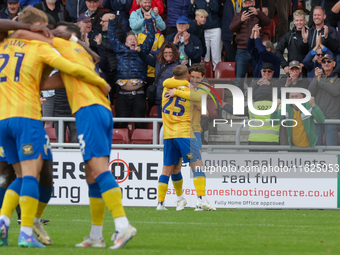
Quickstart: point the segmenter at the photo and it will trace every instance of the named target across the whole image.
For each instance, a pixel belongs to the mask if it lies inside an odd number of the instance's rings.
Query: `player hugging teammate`
[[[164,164],[162,174],[159,178],[158,189],[158,201],[157,210],[166,210],[164,203],[166,192],[167,192],[170,175],[177,195],[177,206],[176,210],[183,210],[187,203],[183,195],[183,180],[181,170],[182,158],[184,163],[190,162],[190,166],[193,172],[194,184],[197,194],[196,211],[204,211],[202,210],[212,211],[217,209],[210,205],[205,196],[206,177],[203,171],[203,165],[201,157],[201,147],[202,149],[200,120],[201,118],[201,102],[202,94],[206,93],[207,88],[200,83],[203,79],[206,71],[199,64],[195,64],[189,69],[184,65],[175,66],[173,70],[174,78],[166,79],[163,84],[164,88],[162,99],[162,113],[164,133]],[[188,80],[193,81],[190,84]]]

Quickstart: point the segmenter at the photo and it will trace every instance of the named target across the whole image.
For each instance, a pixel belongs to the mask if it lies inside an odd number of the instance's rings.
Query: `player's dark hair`
[[[206,71],[203,65],[199,64],[200,63],[196,63],[194,64],[190,67],[189,68],[189,73],[190,75],[192,71],[197,72],[201,73],[202,77],[205,76],[206,72]]]
[[[188,74],[188,69],[186,65],[177,65],[179,66],[175,66],[172,71],[174,76],[175,76],[176,79],[186,79]]]
[[[77,38],[80,40],[81,40],[81,32],[79,27],[73,23],[69,22],[59,22],[57,26],[66,26],[67,28],[66,30],[71,33],[75,33]]]

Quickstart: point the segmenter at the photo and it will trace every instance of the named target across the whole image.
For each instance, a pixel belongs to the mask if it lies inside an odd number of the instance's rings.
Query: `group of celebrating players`
[[[45,13],[33,7],[27,7],[22,12],[17,23],[7,20],[0,20],[0,175],[0,246],[7,246],[11,214],[19,204],[21,208],[21,224],[18,245],[25,247],[42,247],[52,244],[52,240],[43,227],[40,219],[51,197],[52,189],[52,154],[49,138],[43,126],[41,112],[40,91],[65,87],[72,112],[76,119],[80,149],[85,163],[86,180],[88,184],[92,223],[90,235],[75,247],[106,247],[102,234],[106,205],[114,218],[115,230],[111,239],[114,242],[110,249],[122,248],[138,232],[127,220],[121,199],[121,190],[108,168],[113,128],[113,117],[107,95],[111,87],[95,72],[94,55],[80,40],[80,30],[75,24],[63,22],[53,31],[47,30],[48,19]],[[200,131],[200,102],[202,95],[207,89],[202,82],[205,72],[200,65],[191,67],[189,75],[187,66],[181,65],[173,69],[174,78],[164,81],[163,106],[163,121],[165,138],[164,151],[164,165],[162,174],[159,178],[158,203],[157,210],[165,210],[164,201],[170,174],[178,197],[177,210],[183,210],[187,202],[183,196],[182,188],[181,161],[189,162],[193,171],[195,188],[198,196],[196,210],[217,210],[209,204],[205,197],[205,176],[202,170]],[[48,77],[53,68],[58,69],[59,73]],[[37,235],[37,241],[33,233]]]

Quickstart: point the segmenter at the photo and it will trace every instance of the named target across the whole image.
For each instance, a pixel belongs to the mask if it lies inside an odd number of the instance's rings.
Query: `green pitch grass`
[[[53,245],[44,249],[30,248],[17,248],[17,238],[20,226],[16,224],[16,217],[12,216],[12,225],[10,229],[9,247],[0,247],[1,254],[30,254],[34,255],[43,254],[51,255],[56,254],[79,254],[83,255],[112,254],[190,254],[194,255],[201,254],[292,254],[340,254],[340,211],[308,210],[264,210],[220,209],[214,212],[196,212],[191,208],[186,208],[185,211],[176,212],[174,207],[166,211],[157,211],[153,208],[135,208],[127,207],[126,211],[132,225],[137,228],[137,236],[127,244],[125,248],[118,251],[94,248],[75,248],[74,245],[82,241],[83,237],[89,234],[90,226],[90,216],[88,207],[80,206],[48,206],[43,217],[52,220],[45,228],[54,241]],[[114,229],[114,224],[108,211],[105,217],[103,236],[108,247],[112,245],[110,239]]]

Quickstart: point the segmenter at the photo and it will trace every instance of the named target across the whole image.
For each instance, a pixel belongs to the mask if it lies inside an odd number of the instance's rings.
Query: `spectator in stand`
[[[154,42],[155,34],[150,12],[146,12],[144,15],[146,20],[148,35],[144,42],[141,46],[138,46],[135,34],[131,32],[127,34],[126,41],[123,45],[116,37],[116,28],[115,15],[110,13],[108,32],[108,38],[112,48],[116,55],[119,64],[117,70],[117,82],[121,87],[121,88],[117,95],[116,108],[116,117],[130,117],[132,112],[132,117],[145,117],[146,111],[146,101],[145,92],[143,87],[145,83],[147,71],[147,65],[138,56],[136,49],[140,47],[140,50],[148,55]],[[128,123],[118,123],[114,125],[118,128],[126,128]],[[145,123],[135,123],[135,128],[146,128]]]
[[[308,53],[303,61],[304,66],[307,70],[308,71],[308,75],[307,76],[310,82],[313,80],[315,73],[315,68],[317,67],[321,69],[322,67],[322,59],[325,54],[328,54],[333,56],[332,52],[326,47],[322,44],[321,33],[320,33],[317,38],[316,47]]]
[[[292,30],[285,34],[278,43],[276,47],[276,55],[280,57],[281,61],[281,67],[284,69],[285,73],[289,73],[289,68],[288,64],[295,59],[301,63],[305,57],[308,52],[304,46],[302,42],[302,37],[301,32],[306,22],[305,17],[305,12],[302,10],[298,10],[294,12],[293,17],[294,26]],[[288,52],[288,60],[286,60],[283,55],[286,48]]]
[[[96,41],[97,45],[98,52],[101,58],[99,64],[99,66],[102,71],[104,75],[105,80],[109,83],[111,87],[110,95],[111,105],[113,102],[114,94],[119,92],[119,85],[116,84],[117,78],[117,72],[118,62],[116,57],[116,53],[113,50],[111,46],[107,35],[108,31],[108,27],[109,19],[110,14],[104,14],[101,19],[102,32],[97,35],[94,39]],[[122,28],[121,24],[117,22],[116,25],[116,36],[119,41],[124,45],[126,36],[125,32]]]
[[[286,87],[299,87],[303,88],[308,89],[309,85],[309,81],[302,73],[302,68],[301,64],[298,61],[294,60],[293,61],[289,63],[289,71],[286,75],[286,77],[282,77],[278,82],[277,84],[278,90],[278,97],[281,98],[281,88]]]
[[[221,30],[222,32],[222,38],[227,57],[227,62],[235,62],[235,58],[237,49],[237,45],[235,41],[236,33],[230,31],[229,27],[232,21],[234,14],[239,13],[241,12],[243,0],[222,0],[223,7],[222,26]]]
[[[0,18],[3,19],[17,20],[18,18],[18,12],[19,14],[22,10],[22,8],[20,6],[19,0],[7,0],[7,7],[4,7],[0,12]]]
[[[320,6],[324,8],[325,9],[325,13],[327,16],[327,20],[330,14],[331,14],[331,10],[333,7],[338,1],[339,0],[310,0],[311,2],[311,8],[309,20],[308,25],[308,27],[312,27],[314,19],[313,16],[313,12],[315,7]]]
[[[0,10],[3,10],[1,9],[6,8],[6,2],[5,2],[2,0],[0,0]]]
[[[262,11],[267,17],[269,13],[268,6],[268,1],[270,0],[255,0],[255,8],[258,9],[260,8],[260,2],[262,5]]]
[[[237,44],[236,59],[236,76],[235,85],[239,87],[242,91],[244,86],[243,84],[245,76],[247,73],[249,63],[251,63],[254,71],[256,68],[256,64],[246,49],[248,39],[251,35],[252,31],[251,29],[257,24],[261,27],[267,26],[271,24],[271,20],[262,12],[254,9],[255,1],[249,0],[243,0],[242,12],[234,14],[233,19],[229,27],[231,32],[236,33],[236,37],[235,40]]]
[[[340,119],[340,80],[337,74],[334,70],[336,63],[333,56],[326,54],[322,59],[322,69],[315,67],[315,76],[313,80],[309,86],[309,90],[314,98],[315,96],[316,103],[324,114],[326,119]],[[316,127],[318,140],[316,145],[322,145],[323,137],[323,132],[325,133],[326,143],[327,146],[336,146],[338,142],[338,131],[337,129],[338,125],[326,124],[322,125],[318,124]]]
[[[279,123],[273,124],[270,120],[270,114],[266,115],[260,115],[254,114],[250,111],[248,106],[244,107],[245,116],[249,117],[249,122],[252,120],[254,125],[249,125],[249,145],[279,145],[279,133],[280,127]],[[253,101],[254,99],[253,107],[257,110],[262,110],[263,108],[270,109],[272,106],[272,90],[271,85],[265,82],[261,84],[256,91],[253,92]],[[223,104],[223,109],[229,113],[233,115],[233,107],[225,102]],[[264,64],[269,64],[268,62]],[[256,126],[254,123],[257,123]]]
[[[189,26],[188,33],[192,35],[195,35],[201,42],[203,51],[202,56],[202,60],[203,60],[205,56],[207,51],[206,46],[204,32],[203,26],[206,22],[208,14],[205,10],[201,9],[197,9],[195,13],[195,19],[191,21],[190,20]]]
[[[152,20],[154,25],[155,37],[153,45],[150,52],[151,55],[156,56],[163,44],[165,40],[164,36],[162,34],[158,33],[157,32],[156,27],[156,23],[155,18],[152,17]],[[155,79],[155,68],[149,65],[148,64],[147,75],[147,80],[146,78],[147,87],[154,83]],[[144,20],[144,24],[143,25],[145,28],[144,32],[138,34],[137,39],[137,41],[138,45],[142,45],[147,37],[148,33],[146,25],[146,20]]]
[[[70,17],[71,21],[75,23],[75,21],[76,23],[78,18],[81,13],[85,12],[87,7],[86,8],[85,0],[81,0],[73,1],[67,0],[66,3],[66,9]]]
[[[289,25],[288,21],[290,4],[290,0],[269,0],[268,3],[269,14],[267,15],[271,18],[269,19],[274,19],[275,12],[279,13],[278,14],[279,23],[278,32],[278,40],[280,40],[289,30]]]
[[[327,17],[327,21],[329,22],[329,25],[334,26],[332,27],[339,29],[337,30],[338,40],[340,44],[340,1],[338,1],[333,7]],[[338,50],[336,57],[338,68],[340,65],[340,50]]]
[[[321,33],[322,37],[322,44],[326,46],[329,50],[333,52],[334,56],[335,54],[338,50],[339,45],[337,35],[335,28],[331,26],[327,26],[325,22],[326,14],[325,16],[325,11],[322,7],[318,6],[317,5],[314,9],[313,14],[313,18],[314,24],[307,31],[304,27],[302,30],[302,34],[304,46],[309,51],[313,49],[315,47],[316,43],[316,39],[319,33]]]
[[[144,31],[144,29],[145,29],[143,24],[145,19],[144,17],[145,13],[150,12],[151,16],[155,18],[157,28],[161,31],[165,30],[166,26],[165,23],[159,14],[158,9],[156,6],[153,11],[151,8],[151,0],[141,0],[141,8],[131,13],[129,20],[129,23],[132,30],[135,34],[138,34]]]
[[[131,8],[132,4],[132,0],[104,0],[103,5],[104,8],[106,8],[110,9],[110,13],[114,13],[116,17],[115,20],[121,24],[125,32],[127,33],[131,30],[129,24],[129,12]]]
[[[256,68],[257,69],[253,69],[253,73],[255,78],[261,78],[261,73],[262,65],[264,62],[268,62],[273,64],[274,68],[274,73],[273,77],[275,78],[279,78],[280,72],[280,58],[276,55],[275,54],[275,50],[273,44],[269,41],[262,41],[260,38],[260,28],[257,23],[252,29],[252,33],[249,39],[248,38],[247,49],[248,53],[252,56],[253,60],[257,63]]]
[[[203,53],[203,48],[201,43],[199,39],[195,36],[188,33],[189,25],[189,18],[182,16],[178,18],[176,26],[177,26],[177,33],[174,33],[167,36],[165,42],[173,42],[179,50],[180,54],[181,62],[184,64],[190,65],[194,63],[201,63],[201,57]]]
[[[34,7],[38,9],[43,11],[45,13],[50,15],[54,18],[55,22],[65,21],[66,20],[68,16],[67,12],[60,2],[59,2],[55,0],[42,0],[42,2],[34,5]]]
[[[315,103],[315,98],[312,96],[309,102],[301,104],[312,114],[307,116],[301,112],[299,108],[295,105],[287,104],[287,116],[281,115],[280,106],[281,101],[279,99],[277,108],[275,112],[271,114],[270,119],[278,119],[272,123],[276,124],[279,123],[285,118],[290,120],[287,121],[287,128],[288,142],[290,146],[305,147],[309,147],[314,148],[318,140],[315,121],[319,123],[324,123],[325,117],[323,113],[320,109]],[[293,94],[292,92],[288,94],[290,99],[301,99],[305,96],[301,93],[295,92]],[[295,122],[291,121],[293,118]]]
[[[151,7],[155,12],[155,8],[159,9],[158,10],[159,15],[162,15],[164,11],[164,4],[162,0],[152,0],[151,3]],[[141,9],[140,2],[142,1],[138,0],[133,0],[132,6],[130,12],[130,16],[132,12],[138,10],[140,7]]]
[[[266,62],[262,64],[261,75],[262,78],[257,78],[252,81],[249,86],[253,88],[253,94],[260,86],[265,85],[269,85],[271,88],[276,87],[276,80],[278,79],[273,79],[274,69],[274,67],[272,63]]]
[[[163,89],[163,81],[169,78],[173,77],[172,69],[176,66],[181,64],[180,59],[180,55],[178,50],[176,46],[170,42],[166,42],[162,47],[157,54],[156,57],[148,55],[143,52],[139,52],[139,57],[145,62],[149,65],[155,67],[155,84],[157,84],[155,98],[150,100],[152,100],[158,108],[158,117],[162,119],[161,108]]]
[[[89,46],[93,51],[98,52],[97,45],[94,38],[95,38],[96,34],[97,36],[100,32],[97,30],[93,29],[92,24],[92,18],[89,17],[84,14],[86,13],[82,13],[78,18],[77,23],[81,31],[81,40],[85,42],[87,46]]]
[[[95,30],[101,31],[102,28],[100,24],[101,20],[101,17],[106,13],[102,10],[98,9],[99,5],[99,0],[86,0],[87,11],[86,9],[85,14],[85,15],[91,18],[92,24],[92,28],[97,29]]]
[[[171,35],[169,34],[177,33],[177,23],[178,18],[183,16],[188,18],[189,14],[189,10],[190,0],[169,0],[167,3],[167,23],[166,36]]]
[[[207,11],[208,15],[206,22],[203,27],[204,27],[204,35],[206,43],[206,48],[207,48],[205,57],[205,61],[208,62],[210,61],[210,51],[211,53],[211,57],[213,65],[213,69],[215,70],[216,66],[221,60],[221,55],[223,47],[221,36],[221,20],[218,14],[220,6],[220,0],[190,0],[191,2],[189,11],[189,15],[193,16],[195,15],[195,11],[199,9],[203,9]]]

